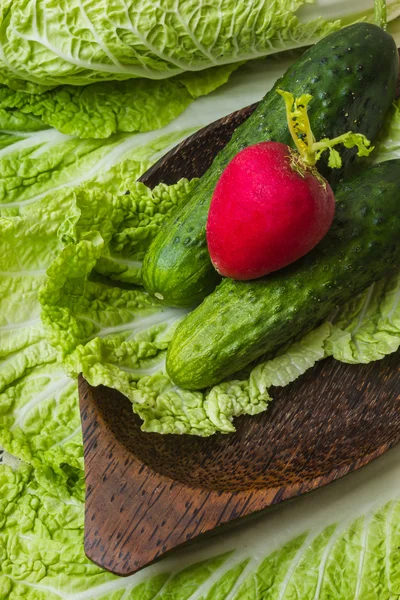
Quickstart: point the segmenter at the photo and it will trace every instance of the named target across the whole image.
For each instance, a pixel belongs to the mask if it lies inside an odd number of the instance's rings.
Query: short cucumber
[[[365,23],[359,23],[343,29],[328,36],[307,51],[286,73],[265,97],[251,117],[237,129],[229,143],[218,155],[211,166],[196,186],[189,201],[175,213],[153,242],[144,260],[143,269],[143,279],[145,287],[149,293],[158,297],[166,304],[174,306],[191,306],[199,302],[215,288],[220,278],[212,266],[206,245],[205,228],[209,206],[214,188],[226,164],[243,148],[264,140],[272,140],[292,144],[286,120],[285,107],[281,97],[276,92],[277,86],[291,92],[297,97],[306,92],[314,96],[310,108],[310,115],[313,131],[317,139],[328,137],[332,138],[347,131],[361,132],[372,141],[380,128],[385,114],[393,101],[398,71],[398,54],[393,38],[377,26]],[[355,150],[342,150],[344,168],[356,157]],[[319,167],[332,185],[339,174],[329,172],[320,160]]]
[[[262,279],[246,282],[227,279],[178,325],[167,354],[167,370],[174,382],[183,388],[200,389],[213,385],[228,377],[262,355],[276,350],[291,339],[310,330],[329,315],[333,309],[384,276],[392,269],[400,266],[400,158],[370,168],[339,185],[336,192],[337,206],[333,225],[324,239],[307,255],[293,264]]]

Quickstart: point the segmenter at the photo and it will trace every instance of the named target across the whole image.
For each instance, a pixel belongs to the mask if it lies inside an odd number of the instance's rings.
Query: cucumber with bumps
[[[144,286],[151,295],[155,295],[169,306],[192,306],[200,301],[215,288],[220,279],[210,260],[207,248],[205,230],[209,206],[216,183],[228,162],[243,148],[261,141],[272,140],[293,145],[287,124],[284,102],[275,89],[281,88],[293,93],[296,98],[306,92],[313,96],[309,114],[316,139],[331,138],[350,130],[364,134],[369,140],[373,141],[394,98],[398,69],[398,54],[393,38],[377,26],[361,22],[329,35],[307,51],[286,73],[260,103],[253,115],[236,130],[230,142],[218,155],[211,166],[196,186],[190,199],[161,230],[146,254],[143,266],[143,276]],[[342,172],[329,172],[322,159],[318,167],[333,186]],[[342,150],[344,172],[355,157],[355,150]]]
[[[336,191],[337,206],[333,225],[323,240],[308,254],[288,267],[261,279],[247,282],[224,279],[217,289],[180,323],[170,344],[167,356],[167,371],[177,385],[190,389],[201,389],[219,382],[263,355],[276,350],[291,339],[310,330],[327,317],[335,308],[385,275],[400,264],[400,158],[370,168],[340,184]]]

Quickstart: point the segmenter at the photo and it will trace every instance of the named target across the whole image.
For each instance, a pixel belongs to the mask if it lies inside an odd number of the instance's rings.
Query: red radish
[[[335,199],[329,184],[318,172],[315,166],[322,153],[329,150],[328,165],[333,169],[341,166],[341,158],[334,146],[342,143],[348,148],[357,147],[359,156],[368,156],[373,149],[364,135],[349,131],[332,139],[325,138],[317,142],[313,135],[308,115],[308,106],[312,99],[312,95],[304,94],[297,99],[289,92],[277,90],[285,102],[288,127],[297,150],[279,142],[263,142],[249,147],[238,153],[228,165],[217,183],[211,203],[206,229],[208,247],[211,259],[217,271],[224,276],[241,280],[258,278],[286,266],[309,252],[325,235],[331,226],[335,210]]]
[[[227,166],[219,180],[214,192],[209,212],[206,230],[208,247],[212,262],[221,275],[240,280],[247,280],[260,277],[286,266],[309,252],[325,235],[331,226],[335,210],[335,200],[331,187],[313,167],[299,161],[299,154],[284,144],[276,142],[262,142],[240,151]]]

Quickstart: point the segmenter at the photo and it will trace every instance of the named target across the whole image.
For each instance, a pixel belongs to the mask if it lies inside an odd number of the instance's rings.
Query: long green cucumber
[[[237,129],[228,145],[221,151],[194,190],[191,198],[171,219],[161,230],[149,249],[143,263],[143,279],[145,287],[150,294],[155,295],[166,304],[174,306],[192,306],[200,301],[215,288],[220,278],[211,263],[206,245],[205,228],[209,206],[214,188],[225,166],[244,147],[265,140],[274,140],[293,145],[287,125],[284,102],[276,92],[278,87],[291,92],[297,97],[304,93],[309,93],[314,96],[310,108],[310,119],[316,139],[331,138],[350,130],[362,133],[369,139],[373,141],[394,98],[398,69],[398,56],[396,46],[391,36],[375,25],[360,23],[345,28],[328,36],[307,51],[286,73],[265,97],[251,117]],[[341,173],[330,173],[321,160],[318,167],[333,185]],[[355,150],[343,150],[342,155],[345,170],[355,157]]]
[[[200,389],[218,383],[262,355],[274,351],[294,337],[311,330],[338,306],[385,275],[392,269],[400,266],[400,158],[370,168],[340,184],[336,192],[337,206],[333,225],[323,240],[308,254],[288,267],[261,279],[247,282],[227,279],[178,325],[167,354],[167,370],[174,382],[183,388]]]

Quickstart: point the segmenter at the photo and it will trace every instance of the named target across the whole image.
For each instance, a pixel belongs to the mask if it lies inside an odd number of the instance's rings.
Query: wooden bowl
[[[85,550],[88,557],[102,567],[119,575],[129,575],[158,558],[166,552],[206,532],[277,503],[317,488],[365,465],[397,443],[400,438],[400,397],[399,354],[392,354],[383,360],[366,365],[347,365],[329,359],[320,363],[291,385],[273,390],[274,399],[268,411],[257,416],[243,416],[235,420],[237,431],[230,435],[216,434],[210,438],[142,433],[139,418],[133,414],[130,402],[118,392],[104,387],[92,388],[80,377],[80,401],[84,443],[86,484]],[[227,143],[234,129],[250,115],[256,106],[251,106],[219,120],[184,141],[153,166],[140,180],[152,187],[161,182],[173,183],[184,176],[190,178],[201,175],[208,167],[219,150]]]

